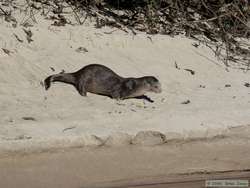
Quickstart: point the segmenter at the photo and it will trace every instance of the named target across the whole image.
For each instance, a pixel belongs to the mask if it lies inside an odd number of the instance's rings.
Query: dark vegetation
[[[122,30],[125,32],[131,32],[136,35],[139,31],[151,34],[163,34],[173,36],[182,34],[194,39],[198,42],[192,45],[198,48],[200,44],[204,44],[208,46],[223,63],[227,66],[242,68],[249,71],[250,61],[250,48],[249,44],[250,32],[250,3],[246,0],[28,0],[24,0],[21,9],[29,15],[28,19],[24,20],[21,24],[26,27],[31,26],[30,21],[36,22],[35,15],[39,13],[47,19],[52,20],[52,25],[57,26],[63,26],[67,24],[83,24],[88,19],[95,21],[96,28],[107,26]],[[16,20],[12,14],[13,10],[21,8],[17,4],[18,0],[0,0],[0,16],[4,16],[5,20],[9,22],[13,22],[13,26],[17,25]],[[74,22],[68,16],[74,17]]]

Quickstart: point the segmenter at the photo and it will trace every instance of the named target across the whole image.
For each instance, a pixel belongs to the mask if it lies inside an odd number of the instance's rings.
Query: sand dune
[[[149,36],[143,33],[134,34],[116,31],[111,34],[105,34],[112,28],[95,29],[90,23],[83,26],[71,26],[59,27],[51,26],[51,22],[38,17],[39,22],[30,28],[33,34],[30,44],[26,39],[26,35],[21,26],[12,27],[2,20],[0,26],[0,78],[0,151],[24,149],[28,147],[40,148],[78,146],[103,144],[110,135],[114,135],[115,140],[108,143],[130,143],[132,138],[140,131],[156,131],[165,135],[166,139],[159,142],[164,142],[172,139],[203,138],[226,134],[230,131],[229,127],[246,126],[250,123],[250,102],[249,97],[250,89],[243,84],[250,82],[249,74],[240,70],[227,68],[216,58],[211,50],[205,46],[201,45],[196,48],[192,44],[196,42],[183,36],[173,37],[158,35]],[[67,72],[73,72],[90,63],[99,63],[109,67],[122,76],[138,77],[148,75],[156,76],[161,82],[164,91],[160,94],[147,94],[155,102],[151,103],[144,100],[132,99],[121,101],[113,100],[107,97],[90,94],[86,97],[82,97],[72,86],[61,83],[53,84],[49,91],[45,91],[41,83],[48,75],[57,73],[63,70]],[[185,69],[193,70],[194,74]],[[158,144],[153,138],[153,143]]]

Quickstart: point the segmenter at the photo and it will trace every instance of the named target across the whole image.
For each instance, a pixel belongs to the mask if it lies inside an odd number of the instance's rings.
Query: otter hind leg
[[[87,96],[87,93],[85,88],[83,87],[80,87],[76,88],[80,95],[83,96]]]

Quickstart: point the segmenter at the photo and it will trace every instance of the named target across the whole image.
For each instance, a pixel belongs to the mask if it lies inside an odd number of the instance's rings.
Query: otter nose
[[[161,85],[160,82],[157,88],[157,92],[156,90],[157,93],[161,93],[162,91]]]
[[[157,93],[161,93],[162,91],[161,86],[156,86],[150,90],[154,92]]]
[[[161,93],[162,91],[161,87],[158,87],[156,91],[157,93]]]

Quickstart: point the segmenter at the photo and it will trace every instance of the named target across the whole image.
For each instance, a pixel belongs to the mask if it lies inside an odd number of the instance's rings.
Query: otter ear
[[[132,90],[135,86],[135,81],[133,80],[129,80],[125,82],[125,87],[129,89],[130,90]]]

